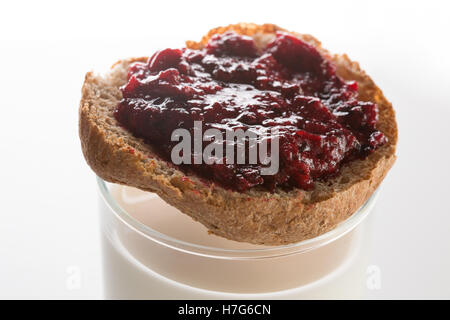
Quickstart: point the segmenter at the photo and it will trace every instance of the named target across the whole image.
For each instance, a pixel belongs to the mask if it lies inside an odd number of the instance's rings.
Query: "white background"
[[[102,298],[96,186],[94,176],[82,157],[77,129],[78,106],[84,74],[91,69],[102,70],[123,57],[148,55],[163,47],[180,47],[186,39],[199,39],[209,28],[243,21],[261,23],[270,22],[291,30],[315,35],[331,52],[348,53],[352,59],[359,61],[393,103],[397,113],[400,136],[397,163],[385,181],[371,223],[372,237],[371,262],[380,267],[382,278],[381,290],[367,292],[370,298],[450,298],[450,211],[449,207],[450,157],[450,44],[449,4],[445,1],[341,1],[256,1],[146,1],[141,2],[125,1],[28,2],[4,1],[0,4],[0,129],[1,136],[0,179],[0,298]],[[72,270],[81,271],[81,288],[71,288],[66,285]]]

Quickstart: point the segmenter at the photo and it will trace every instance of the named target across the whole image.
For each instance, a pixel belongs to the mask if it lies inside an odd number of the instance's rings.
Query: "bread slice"
[[[90,72],[86,74],[79,112],[79,131],[83,153],[88,163],[98,176],[107,181],[131,186],[158,194],[165,201],[204,225],[213,233],[229,239],[257,244],[274,245],[291,243],[315,237],[328,231],[350,216],[365,203],[381,182],[395,161],[395,151],[397,140],[397,128],[394,110],[381,91],[364,71],[360,69],[359,64],[350,60],[346,55],[332,55],[322,48],[320,42],[311,36],[291,33],[313,45],[336,63],[338,74],[346,80],[356,80],[359,86],[359,99],[377,103],[379,107],[379,119],[378,128],[390,141],[365,159],[349,162],[343,166],[338,176],[323,182],[316,182],[314,191],[295,189],[288,192],[278,189],[273,193],[255,188],[243,193],[227,190],[213,183],[207,184],[195,176],[185,174],[169,163],[158,158],[151,147],[119,125],[112,113],[121,98],[119,87],[125,84],[128,67],[133,61],[146,61],[146,58],[122,60],[113,65],[109,73],[102,76]],[[187,48],[201,49],[213,35],[231,30],[254,38],[258,46],[263,46],[273,39],[276,31],[283,29],[271,24],[260,25],[241,23],[211,30],[200,42],[186,41]]]

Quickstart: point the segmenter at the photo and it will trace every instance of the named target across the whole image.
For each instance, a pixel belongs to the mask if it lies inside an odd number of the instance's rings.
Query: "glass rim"
[[[100,192],[101,197],[112,212],[126,225],[146,238],[153,241],[170,248],[190,254],[206,257],[225,259],[257,259],[284,256],[309,251],[335,241],[349,232],[362,222],[371,210],[375,202],[378,195],[378,189],[376,189],[366,202],[348,218],[340,223],[333,229],[318,236],[295,243],[276,246],[268,246],[264,248],[240,249],[230,249],[208,246],[189,242],[172,237],[151,228],[132,217],[129,213],[118,204],[110,193],[107,184],[104,180],[97,176],[97,182]]]

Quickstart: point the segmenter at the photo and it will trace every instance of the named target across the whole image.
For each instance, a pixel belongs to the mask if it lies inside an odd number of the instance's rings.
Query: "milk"
[[[367,240],[364,236],[364,223],[359,223],[355,228],[339,238],[317,248],[310,248],[306,251],[295,253],[295,248],[288,253],[278,248],[231,241],[208,233],[205,227],[166,203],[154,194],[128,187],[110,184],[106,190],[108,200],[100,199],[102,230],[104,279],[105,298],[120,299],[266,299],[361,298],[365,288],[365,273],[367,266]],[[117,215],[109,206],[111,202],[118,205],[127,213],[123,216]],[[153,236],[155,232],[159,232],[163,238]],[[149,227],[154,231],[146,232],[145,227]]]

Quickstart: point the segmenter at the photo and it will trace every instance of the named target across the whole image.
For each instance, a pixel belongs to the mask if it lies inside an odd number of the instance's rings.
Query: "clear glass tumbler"
[[[363,221],[374,205],[376,193],[353,215],[334,229],[318,237],[293,244],[280,246],[261,246],[227,240],[210,234],[203,226],[164,202],[157,195],[132,188],[108,183],[98,178],[103,249],[104,295],[108,299],[311,299],[320,298],[327,299],[362,298],[366,283],[365,278],[367,263],[367,238]]]

